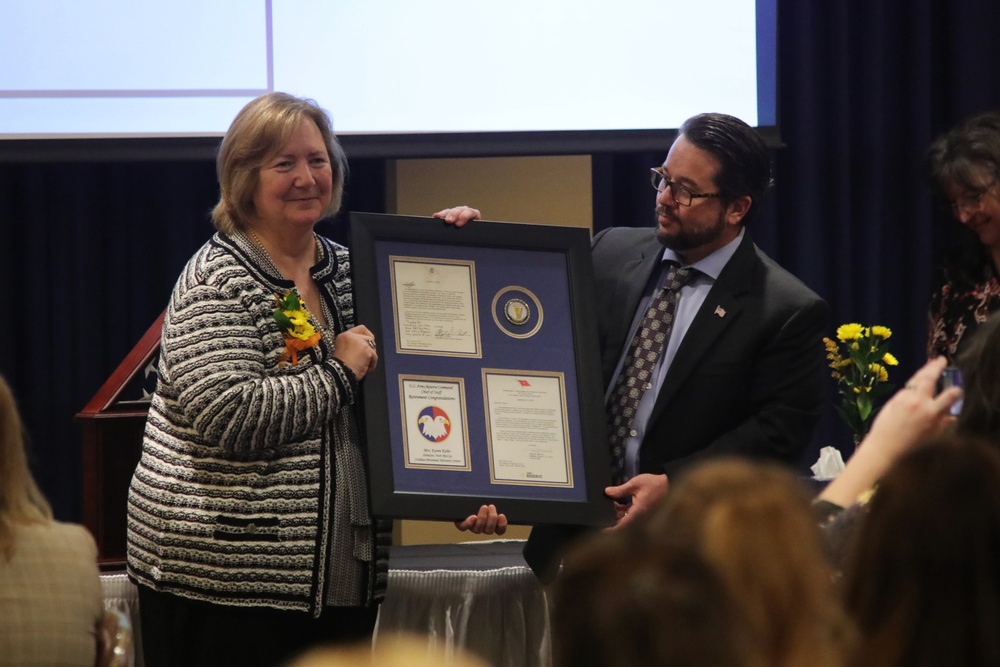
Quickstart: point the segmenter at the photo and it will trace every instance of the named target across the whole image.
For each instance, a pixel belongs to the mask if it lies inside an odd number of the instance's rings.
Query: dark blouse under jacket
[[[982,277],[973,284],[963,284],[953,279],[951,270],[946,267],[942,270],[940,283],[933,293],[929,313],[928,356],[932,357],[944,355],[951,364],[971,338],[971,334],[994,312],[1000,309],[1000,278],[991,262]]]

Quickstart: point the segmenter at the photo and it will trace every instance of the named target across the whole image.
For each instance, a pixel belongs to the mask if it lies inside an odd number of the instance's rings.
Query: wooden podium
[[[82,424],[84,453],[83,468],[83,521],[97,541],[99,566],[104,570],[124,569],[126,554],[126,508],[128,488],[141,453],[143,433],[152,393],[155,388],[156,373],[163,317],[162,313],[86,406],[74,417]]]

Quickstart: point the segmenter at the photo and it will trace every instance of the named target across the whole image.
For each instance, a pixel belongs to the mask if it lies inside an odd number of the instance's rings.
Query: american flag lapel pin
[[[719,306],[717,306],[714,312],[715,315],[721,318],[725,317],[726,313],[725,309],[723,309],[720,304]]]

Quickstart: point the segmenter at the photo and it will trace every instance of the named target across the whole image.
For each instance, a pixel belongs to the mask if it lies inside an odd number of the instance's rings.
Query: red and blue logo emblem
[[[417,422],[419,428],[422,435],[428,440],[436,443],[445,440],[449,435],[451,431],[451,421],[446,412],[437,406],[429,406],[421,411],[418,417]]]

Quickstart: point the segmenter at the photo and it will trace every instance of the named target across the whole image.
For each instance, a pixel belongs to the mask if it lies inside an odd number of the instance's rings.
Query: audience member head
[[[325,111],[312,100],[300,98],[281,92],[269,92],[258,97],[246,105],[234,119],[220,145],[216,163],[221,198],[212,212],[212,219],[217,229],[228,234],[238,229],[244,229],[254,214],[253,196],[258,183],[259,169],[281,149],[304,120],[313,120],[321,134],[328,152],[333,176],[333,186],[331,202],[323,215],[332,215],[340,208],[347,169],[346,157],[333,132],[332,125]]]
[[[844,582],[847,608],[857,623],[861,636],[856,663],[861,666],[914,667],[950,664],[971,667],[1000,664],[1000,519],[1000,455],[994,445],[962,434],[949,434],[907,453],[883,478],[857,531],[848,559]]]
[[[709,461],[691,470],[672,487],[664,504],[652,515],[646,528],[654,534],[681,540],[698,549],[719,574],[734,597],[768,666],[815,665],[841,665],[853,639],[853,629],[842,607],[834,580],[835,574],[827,558],[806,487],[791,472],[776,465],[733,458]]]
[[[595,534],[572,548],[565,557],[563,570],[554,583],[552,622],[553,660],[555,667],[630,667],[636,665],[667,667],[751,666],[763,664],[751,656],[749,636],[720,578],[695,551],[677,543],[652,540],[648,534],[632,527]]]
[[[431,643],[428,638],[412,634],[380,635],[374,647],[370,641],[352,645],[321,648],[311,650],[289,663],[287,667],[487,667],[487,663],[465,650],[458,648],[447,652]]]
[[[25,450],[23,427],[12,391],[4,378],[0,374],[0,560],[8,560],[13,551],[14,530],[19,525],[51,521],[53,517],[49,504],[37,486],[28,466]]]
[[[719,113],[703,113],[687,119],[679,130],[679,134],[687,138],[694,146],[711,154],[720,164],[715,180],[723,206],[745,196],[751,196],[752,204],[742,220],[744,225],[756,215],[765,196],[772,184],[770,155],[766,144],[757,132],[743,121],[733,116]]]
[[[981,224],[985,220],[1000,217],[1000,113],[988,112],[969,118],[935,140],[927,152],[927,171],[932,190],[947,203],[952,216],[962,224],[954,243],[944,255],[943,267],[947,270],[949,279],[957,289],[971,288],[981,281],[993,262],[990,251],[995,255],[996,245],[995,225]]]
[[[1000,113],[988,112],[969,118],[935,140],[929,149],[927,157],[928,174],[932,187],[952,204],[954,214],[958,215],[960,205],[982,196],[992,187],[1000,183]]]
[[[962,371],[964,383],[964,395],[962,409],[958,417],[956,426],[959,432],[988,439],[1000,445],[1000,312],[993,314],[981,325],[977,328],[968,346],[960,356],[957,363]]]

